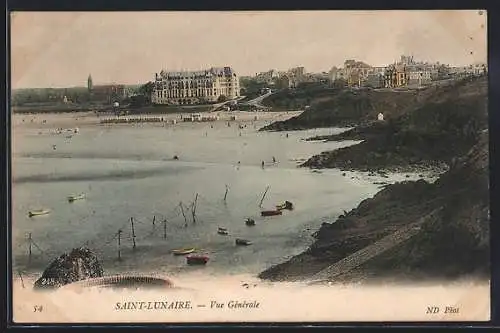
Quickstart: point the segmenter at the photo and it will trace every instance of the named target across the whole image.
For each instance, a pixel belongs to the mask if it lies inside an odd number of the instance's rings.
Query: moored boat
[[[244,239],[237,238],[235,241],[236,246],[237,245],[240,245],[247,246],[252,244],[252,242],[248,240]]]
[[[282,215],[282,211],[280,210],[269,210],[267,211],[261,211],[261,216],[269,216]]]
[[[255,220],[251,219],[252,218],[248,218],[245,220],[245,224],[248,226],[255,226]]]
[[[185,258],[187,259],[187,264],[190,265],[205,265],[209,260],[209,256],[205,255],[189,255]]]
[[[289,210],[293,210],[293,203],[289,201],[285,201],[284,203],[276,206],[277,211],[278,210],[282,210],[286,209]]]
[[[195,251],[195,248],[187,248],[183,249],[177,249],[170,251],[175,255],[184,255],[192,253]]]
[[[223,235],[228,235],[228,233],[227,228],[223,227],[218,227],[218,234]]]
[[[78,200],[84,199],[85,198],[85,194],[82,193],[82,194],[68,196],[68,201],[71,202]]]
[[[41,210],[37,210],[29,211],[28,216],[29,214],[29,217],[44,215],[46,215],[50,213],[50,210],[46,209],[39,209]]]

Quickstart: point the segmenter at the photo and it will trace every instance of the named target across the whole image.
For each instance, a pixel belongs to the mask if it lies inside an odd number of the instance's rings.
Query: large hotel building
[[[219,68],[213,67],[207,70],[197,71],[169,72],[163,70],[155,75],[155,81],[152,96],[152,104],[197,104],[209,102],[216,102],[221,96],[225,96],[228,100],[240,96],[239,80],[237,75],[231,67],[223,67]]]

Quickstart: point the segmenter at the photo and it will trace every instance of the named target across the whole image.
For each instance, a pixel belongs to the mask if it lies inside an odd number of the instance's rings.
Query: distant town
[[[30,110],[40,108],[48,108],[55,111],[71,109],[75,111],[104,108],[158,106],[207,105],[237,100],[244,101],[280,90],[293,90],[308,86],[322,86],[330,88],[339,88],[404,89],[419,89],[433,84],[466,76],[487,74],[487,65],[482,63],[459,67],[455,67],[437,62],[432,63],[420,61],[411,56],[403,55],[398,60],[385,66],[372,66],[362,61],[351,59],[345,60],[342,68],[332,67],[328,72],[308,73],[303,66],[281,71],[273,69],[250,76],[238,76],[232,67],[214,67],[199,71],[170,71],[162,70],[154,75],[151,81],[136,85],[111,84],[103,85],[94,85],[90,74],[84,87],[20,89],[12,91],[12,105],[16,111]]]

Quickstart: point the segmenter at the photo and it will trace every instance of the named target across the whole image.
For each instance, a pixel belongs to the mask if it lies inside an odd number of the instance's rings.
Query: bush
[[[220,95],[217,100],[218,103],[226,102],[228,99],[225,95]]]

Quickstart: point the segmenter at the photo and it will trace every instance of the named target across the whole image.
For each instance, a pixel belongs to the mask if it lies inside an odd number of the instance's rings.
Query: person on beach
[[[276,163],[276,159],[273,155],[272,160],[273,158],[273,163]]]
[[[265,162],[263,161],[262,160],[261,165],[262,169],[264,169]]]

